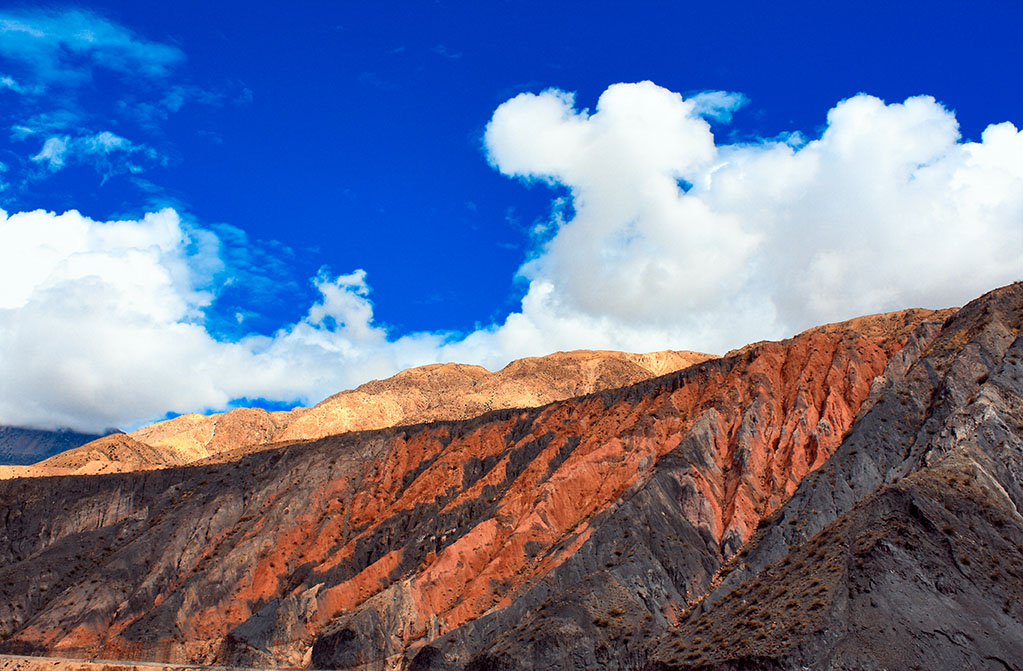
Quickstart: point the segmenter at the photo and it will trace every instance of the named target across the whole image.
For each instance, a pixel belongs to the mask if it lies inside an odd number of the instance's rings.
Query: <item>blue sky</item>
[[[1019,3],[538,3],[177,3],[12,4],[0,12],[0,206],[11,217],[0,234],[12,259],[29,267],[0,300],[1,357],[0,421],[81,428],[135,424],[171,412],[219,409],[252,398],[304,403],[409,365],[453,358],[496,367],[517,356],[581,347],[724,350],[758,338],[782,337],[816,322],[912,305],[947,306],[1020,276],[1019,135],[1005,128],[984,139],[989,124],[1023,125],[1018,29],[1023,15]],[[77,324],[77,337],[49,338],[64,323]],[[608,89],[616,84],[646,81],[658,88]],[[676,180],[678,194],[661,193],[663,176]],[[639,126],[658,130],[652,139],[628,135]],[[771,182],[789,174],[800,193]],[[67,210],[78,210],[82,220],[58,219]]]

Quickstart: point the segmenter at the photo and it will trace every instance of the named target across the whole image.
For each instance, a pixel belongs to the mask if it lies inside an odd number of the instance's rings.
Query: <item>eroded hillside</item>
[[[24,479],[0,483],[0,518],[0,648],[6,651],[133,659],[358,668],[455,668],[518,656],[528,648],[551,668],[633,668],[645,658],[644,638],[674,626],[716,582],[720,568],[837,448],[894,356],[919,356],[942,327],[946,314],[887,315],[806,333],[781,343],[763,343],[644,382],[528,409],[500,410],[466,421],[414,425],[328,437],[249,454],[230,462],[101,476]],[[524,643],[530,637],[550,643],[538,651]]]
[[[1018,283],[983,296],[956,313],[929,347],[918,353],[908,349],[893,361],[864,414],[830,461],[806,478],[797,491],[731,564],[726,579],[677,627],[663,634],[651,669],[744,668],[826,668],[829,659],[851,668],[1019,669],[1023,655],[1023,517],[1023,284]]]

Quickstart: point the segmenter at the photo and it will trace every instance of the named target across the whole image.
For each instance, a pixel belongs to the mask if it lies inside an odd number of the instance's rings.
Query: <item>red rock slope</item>
[[[1,516],[0,533],[18,542],[0,545],[0,596],[0,649],[205,662],[223,661],[344,667],[372,663],[378,668],[397,663],[430,641],[530,602],[554,575],[562,588],[594,569],[566,570],[592,554],[598,538],[606,549],[635,533],[648,545],[662,516],[672,526],[659,542],[675,548],[660,560],[672,579],[661,584],[650,616],[667,620],[708,589],[722,561],[750,537],[760,520],[784,503],[803,477],[832,454],[892,355],[908,341],[932,336],[945,314],[894,314],[867,320],[872,328],[837,326],[777,343],[758,343],[734,354],[628,387],[523,410],[504,410],[464,422],[445,422],[338,436],[249,455],[234,463],[87,478],[54,478],[0,482],[0,501],[20,502]],[[618,515],[640,496],[654,497],[642,507],[645,528]]]

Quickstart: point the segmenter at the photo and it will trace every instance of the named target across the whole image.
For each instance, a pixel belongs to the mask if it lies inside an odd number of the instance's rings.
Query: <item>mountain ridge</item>
[[[122,583],[150,605],[141,621],[135,616],[102,636],[104,656],[137,656],[143,650],[129,640],[156,636],[145,648],[165,654],[295,664],[306,658],[342,667],[354,660],[322,652],[354,630],[359,654],[390,649],[367,623],[392,617],[411,642],[428,640],[433,627],[456,628],[503,604],[499,593],[523,589],[564,562],[593,535],[592,520],[630,488],[640,487],[666,446],[693,431],[694,446],[714,446],[714,432],[729,436],[725,462],[704,461],[705,478],[688,481],[692,532],[731,553],[787,488],[833,449],[856,410],[889,358],[878,344],[854,333],[807,334],[632,385],[528,410],[501,410],[463,422],[441,422],[344,435],[252,454],[235,463],[86,479],[60,479],[81,491],[110,488],[109,478],[118,477],[116,491],[138,492],[117,505],[120,546],[110,546],[114,556],[149,556],[161,578],[145,578],[143,593],[130,570],[120,578],[92,573],[109,590]],[[741,430],[750,417],[768,417],[781,412],[771,439],[788,446],[778,454],[778,492],[762,491],[761,476],[767,466],[745,457],[751,446]],[[18,634],[25,644],[46,630],[45,645],[76,649],[96,636],[87,628],[68,631],[54,623]],[[167,519],[219,519],[199,556],[186,548],[197,543]],[[33,617],[33,622],[98,606],[74,591]],[[237,468],[255,474],[265,467],[278,475],[261,476],[237,496],[227,475]],[[179,644],[158,625],[169,609],[184,616],[185,640]],[[272,642],[299,640],[311,634],[320,642],[304,653]],[[733,395],[758,398],[764,397],[751,415]],[[450,592],[451,572],[466,571],[464,586]],[[163,573],[183,563],[196,570],[184,576]],[[151,531],[133,520],[142,512],[157,523]],[[215,565],[221,587],[202,586]],[[273,577],[312,563],[313,573]],[[355,629],[333,622],[339,608]],[[697,586],[685,589],[680,604],[700,593]],[[159,583],[172,587],[165,597],[151,591]],[[241,541],[255,532],[262,550]],[[695,580],[702,585],[713,572],[713,563]],[[767,401],[782,390],[789,400]],[[231,528],[251,529],[233,537]],[[332,477],[333,468],[349,475]]]
[[[8,475],[82,475],[153,468],[230,459],[271,444],[321,438],[331,434],[448,419],[467,419],[496,408],[531,407],[599,390],[625,385],[711,358],[708,354],[670,350],[639,354],[609,351],[578,350],[516,360],[494,373],[482,367],[463,364],[434,364],[406,370],[384,380],[375,380],[331,396],[312,407],[272,412],[257,408],[239,408],[209,415],[187,414],[137,429],[124,437],[98,439],[25,468],[8,469]]]
[[[785,341],[758,343],[667,375],[535,407],[495,410],[467,420],[443,420],[336,435],[254,451],[232,461],[99,476],[0,481],[0,500],[21,502],[0,511],[0,598],[0,651],[202,663],[381,670],[514,671],[536,668],[650,671],[850,667],[1017,668],[1023,616],[1018,606],[1023,529],[1018,511],[1023,465],[1023,284],[992,291],[957,312],[902,312],[811,329]]]

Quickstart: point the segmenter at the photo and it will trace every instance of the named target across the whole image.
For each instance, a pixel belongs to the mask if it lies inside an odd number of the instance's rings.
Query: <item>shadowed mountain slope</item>
[[[51,431],[8,426],[0,426],[0,465],[25,465],[35,463],[55,454],[80,446],[98,438],[98,435],[80,433],[69,431]]]
[[[236,461],[136,473],[12,480],[0,483],[0,650],[119,658],[356,668],[485,668],[504,659],[529,660],[529,668],[632,668],[645,659],[644,639],[673,626],[713,585],[720,567],[839,445],[879,377],[899,351],[922,351],[939,330],[946,314],[921,313],[907,320],[903,313],[870,317],[871,338],[841,324],[778,343],[764,343],[638,384],[527,409],[495,411],[467,421],[430,423],[334,436],[246,455]]]

